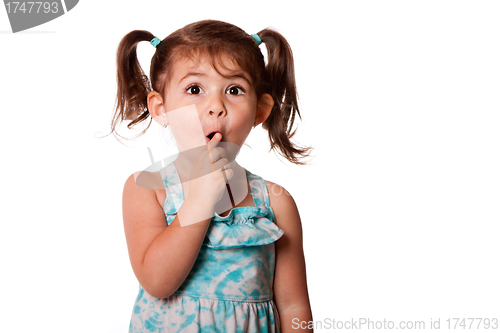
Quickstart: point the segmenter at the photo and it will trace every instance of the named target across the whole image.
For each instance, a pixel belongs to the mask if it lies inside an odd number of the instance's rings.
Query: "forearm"
[[[311,309],[308,305],[307,307],[300,307],[290,308],[279,312],[281,328],[281,333],[298,332],[313,332],[313,328],[308,328],[310,323],[313,321]]]
[[[178,289],[188,275],[192,268],[198,255],[210,223],[211,218],[213,214],[213,207],[193,198],[187,197],[172,223],[161,232],[152,242],[145,253],[141,268],[142,284],[148,293],[157,298],[165,298],[169,296]]]

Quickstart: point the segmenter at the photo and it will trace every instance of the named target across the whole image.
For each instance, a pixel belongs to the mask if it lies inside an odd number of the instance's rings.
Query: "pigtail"
[[[117,85],[116,110],[111,125],[112,131],[116,133],[116,126],[124,120],[132,120],[127,126],[129,129],[137,124],[142,122],[148,118],[149,114],[147,106],[147,97],[149,92],[152,91],[151,84],[141,68],[137,58],[137,43],[144,41],[151,41],[155,36],[146,31],[134,30],[126,35],[120,42],[117,53]],[[149,128],[150,122],[147,128],[138,135],[141,135]]]
[[[266,88],[273,98],[275,103],[270,115],[262,125],[268,132],[271,145],[271,149],[275,149],[284,157],[288,160],[293,163],[302,165],[307,163],[298,160],[310,155],[311,147],[298,147],[289,140],[295,135],[296,129],[292,133],[292,128],[294,123],[296,113],[301,118],[298,106],[295,79],[293,57],[291,49],[285,38],[279,32],[269,29],[264,29],[258,33],[268,52],[268,62],[266,66],[266,73],[268,84]]]

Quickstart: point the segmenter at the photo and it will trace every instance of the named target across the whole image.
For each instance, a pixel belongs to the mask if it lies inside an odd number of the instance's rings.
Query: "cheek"
[[[254,118],[251,114],[242,112],[242,113],[239,114],[234,121],[235,125],[242,130],[245,131],[250,128],[252,128],[254,122]]]
[[[165,105],[167,110],[170,111],[180,108],[187,105],[183,105],[182,101],[180,101],[177,97],[173,96],[165,100]]]
[[[250,132],[252,128],[254,122],[253,118],[247,115],[243,116],[239,115],[232,118],[228,127],[230,130],[231,136],[235,142],[242,144]]]

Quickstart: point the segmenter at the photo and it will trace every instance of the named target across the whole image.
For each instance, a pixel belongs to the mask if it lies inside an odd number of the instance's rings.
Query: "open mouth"
[[[208,139],[211,140],[213,138],[216,133],[221,133],[217,131],[213,131],[215,132],[212,132],[208,135],[207,136]]]

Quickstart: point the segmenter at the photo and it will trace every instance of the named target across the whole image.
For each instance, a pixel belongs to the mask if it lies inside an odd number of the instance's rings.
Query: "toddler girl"
[[[148,31],[132,31],[121,40],[117,54],[118,78],[117,108],[112,123],[113,133],[121,121],[130,120],[129,129],[151,117],[164,126],[168,126],[168,113],[194,104],[207,143],[208,153],[199,151],[195,158],[188,154],[183,160],[177,159],[160,170],[162,189],[149,189],[138,185],[134,176],[130,176],[125,183],[123,195],[123,217],[129,255],[133,270],[139,282],[139,293],[134,305],[129,332],[289,332],[300,323],[312,320],[306,281],[301,222],[294,200],[286,190],[236,165],[223,143],[241,147],[253,127],[260,124],[268,131],[271,147],[292,163],[303,164],[301,158],[308,156],[311,148],[298,147],[290,141],[295,115],[299,115],[291,49],[283,36],[274,30],[265,29],[254,35],[249,35],[236,26],[221,21],[207,20],[187,25],[161,41]],[[246,195],[233,202],[233,208],[218,214],[216,207],[230,182],[242,175]],[[143,41],[149,42],[157,48],[151,62],[149,82],[140,66],[136,54],[137,44]],[[208,164],[214,170],[204,175],[193,176],[194,170],[200,170]],[[268,54],[267,66],[259,46],[265,44]]]

